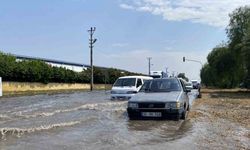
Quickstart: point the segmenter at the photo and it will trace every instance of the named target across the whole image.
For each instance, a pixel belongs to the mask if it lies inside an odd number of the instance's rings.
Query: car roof
[[[122,76],[124,77],[119,77],[119,79],[130,78],[137,78],[150,79],[154,79],[152,77],[146,76]]]
[[[167,80],[171,79],[172,80],[173,79],[178,80],[178,78],[175,78],[170,77],[166,78],[155,78],[151,80]]]
[[[198,80],[191,80],[191,82],[198,82]]]

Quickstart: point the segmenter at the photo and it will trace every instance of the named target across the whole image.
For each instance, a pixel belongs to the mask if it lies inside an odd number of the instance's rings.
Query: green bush
[[[250,29],[250,6],[244,6],[246,7],[241,7],[235,10],[230,16],[230,20],[229,24],[227,28],[227,33],[229,40],[226,44],[218,46],[212,50],[207,57],[208,62],[201,70],[201,75],[202,83],[207,86],[213,86],[221,88],[232,88],[241,86],[242,87],[250,88]]]
[[[81,72],[76,72],[60,67],[53,67],[49,65],[42,61],[32,60],[26,61],[28,60],[18,61],[17,61],[15,57],[11,55],[0,52],[0,76],[2,77],[3,81],[7,81],[30,82],[36,82],[47,83],[51,82],[62,83],[90,83],[91,70],[89,69],[86,70]],[[102,83],[113,84],[117,78],[121,76],[130,75],[139,75],[136,73],[132,73],[130,72],[112,68],[106,69],[94,67],[94,83]]]

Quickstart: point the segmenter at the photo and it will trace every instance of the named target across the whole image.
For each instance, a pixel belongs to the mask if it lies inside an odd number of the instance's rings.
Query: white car
[[[146,79],[147,80],[153,79],[152,77],[144,76],[125,76],[117,79],[113,86],[111,90],[111,99],[114,100],[116,99],[121,100],[128,100],[138,92]]]
[[[187,82],[185,83],[186,89],[191,90],[193,89],[193,84],[189,82]]]

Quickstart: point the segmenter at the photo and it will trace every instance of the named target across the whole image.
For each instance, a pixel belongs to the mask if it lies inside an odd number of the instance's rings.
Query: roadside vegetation
[[[7,81],[28,82],[36,82],[47,83],[51,82],[62,83],[89,83],[90,81],[90,76],[91,72],[90,69],[88,69],[79,73],[64,68],[54,67],[51,66],[42,61],[17,61],[15,57],[11,55],[0,52],[0,77],[2,77],[3,81]],[[139,75],[136,73],[134,73],[113,68],[105,69],[94,67],[94,83],[105,83],[110,84],[114,83],[117,78],[121,76],[130,75]]]
[[[180,73],[176,76],[179,78],[181,78],[188,82],[189,80],[185,75],[185,73]]]
[[[244,6],[246,7],[241,7],[233,11],[230,15],[230,21],[228,27],[226,28],[228,39],[228,41],[215,47],[209,54],[207,57],[207,64],[205,64],[201,70],[201,78],[202,82],[205,86],[209,86],[223,88],[232,88],[239,87],[250,88],[250,6]]]

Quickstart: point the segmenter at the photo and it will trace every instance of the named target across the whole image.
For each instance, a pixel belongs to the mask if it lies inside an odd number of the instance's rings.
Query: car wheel
[[[177,117],[173,120],[178,121],[180,120],[180,116]]]
[[[129,117],[129,120],[137,120],[135,118],[131,117]]]
[[[181,119],[184,120],[186,119],[186,110],[184,109],[181,115]]]
[[[188,105],[187,111],[191,110],[190,109],[190,105]]]
[[[135,120],[135,117],[133,116],[128,115],[128,119],[131,120]]]

